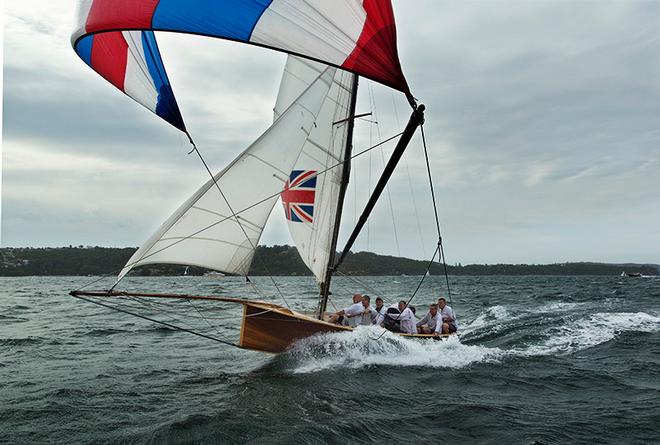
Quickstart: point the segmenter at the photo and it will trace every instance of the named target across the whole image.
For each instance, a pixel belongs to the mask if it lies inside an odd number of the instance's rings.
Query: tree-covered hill
[[[98,275],[118,273],[136,249],[132,248],[119,248],[71,246],[59,248],[0,248],[0,276],[65,275]],[[618,275],[623,271],[648,275],[656,275],[659,271],[659,265],[612,264],[579,262],[538,265],[514,264],[496,264],[448,265],[448,273],[458,275]],[[342,273],[353,275],[420,275],[426,270],[427,262],[405,258],[380,255],[369,252],[349,253],[340,269]],[[294,247],[285,246],[259,246],[249,275],[301,276],[311,275]],[[136,275],[182,275],[186,266],[174,265],[151,265],[138,268],[130,273]],[[432,275],[443,274],[442,264],[434,263],[430,271]],[[188,273],[194,275],[202,275],[206,269],[190,267]]]

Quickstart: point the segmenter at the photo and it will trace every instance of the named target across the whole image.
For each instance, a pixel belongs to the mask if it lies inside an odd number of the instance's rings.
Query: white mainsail
[[[205,184],[172,215],[129,260],[118,276],[118,281],[134,267],[148,264],[165,263],[198,266],[229,273],[247,275],[257,244],[267,220],[312,129],[330,90],[337,69],[326,67],[317,74],[282,111],[271,127],[264,133],[228,166]]]
[[[331,257],[332,241],[341,187],[341,181],[344,169],[342,164],[346,150],[349,124],[347,119],[350,112],[354,74],[339,70],[334,75],[333,82],[318,115],[315,125],[304,144],[301,154],[292,169],[287,189],[281,196],[291,236],[304,262],[314,274],[319,283],[325,282],[328,263]],[[274,112],[276,121],[301,92],[310,85],[319,74],[327,69],[326,65],[289,55],[285,68]]]

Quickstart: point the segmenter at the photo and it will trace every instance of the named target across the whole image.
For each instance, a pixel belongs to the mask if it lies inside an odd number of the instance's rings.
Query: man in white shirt
[[[343,325],[351,327],[356,327],[361,320],[361,316],[364,311],[364,307],[362,303],[362,295],[358,293],[353,295],[353,304],[346,308],[337,312],[330,317],[330,322],[335,323],[340,323]]]
[[[398,308],[400,312],[398,319],[400,322],[400,328],[402,333],[416,334],[417,332],[415,315],[413,313],[407,306],[406,302],[402,300],[398,304]]]
[[[438,306],[435,304],[430,304],[428,313],[417,323],[417,331],[421,334],[425,334],[440,333],[442,329],[442,322],[440,316],[438,312]]]
[[[457,323],[454,312],[452,308],[446,305],[446,299],[442,297],[438,299],[438,305],[439,315],[442,321],[442,329],[441,327],[442,334],[448,334],[453,333],[457,331]]]
[[[372,324],[381,325],[384,319],[386,311],[382,297],[377,297],[375,301],[376,305],[374,309],[371,314],[372,314]]]
[[[368,326],[372,324],[372,320],[377,317],[378,313],[374,308],[370,306],[370,295],[363,295],[362,300],[363,311],[361,317],[359,324],[360,325]]]

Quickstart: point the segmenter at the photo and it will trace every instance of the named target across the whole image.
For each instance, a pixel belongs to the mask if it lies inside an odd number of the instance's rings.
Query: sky
[[[399,51],[403,69],[415,95],[427,108],[425,124],[447,263],[549,263],[571,261],[635,262],[660,263],[660,1],[406,1],[393,1],[397,21]],[[69,43],[76,1],[21,0],[4,3],[1,245],[5,247],[86,245],[139,246],[208,177],[198,159],[189,154],[186,137],[112,87],[77,58]],[[212,169],[220,170],[269,126],[285,57],[282,53],[217,39],[161,33],[156,36],[186,124]],[[436,238],[421,144],[417,134],[353,250],[424,259],[435,250]],[[373,112],[375,123],[360,120],[356,125],[355,151],[401,131],[411,110],[402,95],[363,79],[356,112]],[[346,239],[392,148],[392,144],[355,160],[340,239]],[[277,204],[260,243],[291,244],[281,208]]]

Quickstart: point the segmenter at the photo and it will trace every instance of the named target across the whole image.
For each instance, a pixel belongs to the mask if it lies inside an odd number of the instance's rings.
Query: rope
[[[408,307],[418,292],[422,285],[440,249],[441,244],[438,241],[438,245],[435,250],[433,255],[428,264],[426,269],[421,278],[415,290],[411,296],[406,303],[406,308]],[[374,340],[378,340],[384,335],[387,330],[385,330]],[[398,321],[402,313],[399,313],[395,321]]]
[[[394,236],[397,252],[397,256],[401,257],[401,252],[395,216],[392,201],[389,185],[386,185],[385,190],[387,196],[390,214],[392,222]],[[372,103],[372,113],[374,117],[377,137],[381,141],[381,136],[380,127],[376,103],[372,85],[369,83]],[[383,166],[384,168],[387,163],[383,151],[381,149],[380,153]],[[400,124],[396,126],[400,129]]]
[[[450,285],[448,278],[448,275],[445,256],[442,242],[442,238],[438,214],[437,206],[434,189],[427,147],[423,123],[420,126],[424,152],[430,188],[436,224],[438,236],[438,248],[439,248],[442,261],[448,296],[451,308],[454,314],[454,318],[456,319],[456,312],[453,304]]]
[[[423,124],[421,124],[420,127],[426,165],[435,219],[438,236],[438,243],[433,255],[427,266],[426,270],[422,276],[415,290],[406,303],[406,307],[408,307],[420,289],[435,260],[436,256],[440,253],[440,258],[443,262],[444,272],[450,305],[454,314],[454,318],[456,318],[456,313],[452,302],[450,286],[449,282],[444,251],[442,243],[442,239],[436,200],[435,195],[427,147]],[[380,339],[383,336],[385,332],[384,332],[374,340]],[[396,320],[399,320],[401,313],[397,316]]]
[[[416,195],[414,191],[408,158],[408,152],[405,152],[403,158],[404,164],[405,164],[409,188],[411,198],[415,215],[416,225],[420,241],[420,243],[424,257],[427,257],[426,245],[424,241],[423,232],[421,226],[421,220],[419,216],[418,207],[416,200]],[[401,127],[398,111],[393,92],[390,93],[396,124],[396,129]]]
[[[241,348],[238,344],[229,342],[212,336],[196,332],[185,328],[161,321],[130,311],[116,307],[87,298],[80,296],[74,296],[74,297],[103,307],[130,315],[172,328],[178,330],[185,332],[228,345]]]
[[[168,303],[152,301],[147,300],[141,297],[131,296],[126,296],[130,300],[139,303],[167,317],[172,321],[176,323],[186,323],[186,322],[177,318],[166,311],[158,308],[157,306],[163,306],[174,307],[172,303]],[[227,342],[230,342],[226,338],[222,338],[223,336],[216,327],[212,325],[193,303],[191,299],[187,300],[197,312],[200,317],[195,317],[185,313],[186,318],[199,318],[205,321],[208,326],[218,334],[218,336]],[[188,325],[192,331],[192,326]],[[183,308],[177,307],[178,310]],[[118,303],[115,307],[119,305]]]
[[[188,303],[193,307],[200,316],[212,330],[214,330],[218,336],[222,336],[218,330],[216,326],[212,325],[209,321],[202,313],[198,308],[193,302],[191,299],[187,299]]]
[[[151,301],[145,299],[141,297],[127,296],[128,300],[134,301],[167,317],[172,321],[176,323],[186,323],[186,322],[177,318],[168,312],[164,310],[159,309],[158,306],[163,306],[174,307],[173,303],[167,303]],[[226,342],[231,343],[218,331],[217,327],[213,326],[201,312],[193,303],[192,300],[185,300],[196,310],[200,317],[196,317],[187,313],[183,315],[188,318],[198,318],[204,320],[211,330],[213,330],[218,334],[218,338],[220,338]],[[178,307],[176,309],[186,312],[184,308]],[[188,323],[189,330],[193,330],[193,327]],[[113,307],[115,308],[121,305],[117,304]]]

